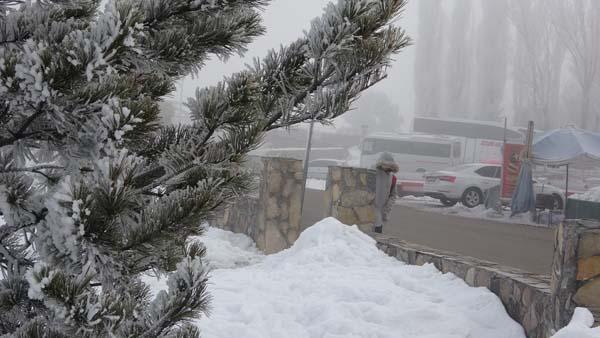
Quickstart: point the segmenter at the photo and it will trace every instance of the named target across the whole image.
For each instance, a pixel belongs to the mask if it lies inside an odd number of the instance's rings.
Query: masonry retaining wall
[[[240,197],[227,207],[217,213],[210,225],[238,233],[244,233],[253,239],[259,249],[268,254],[280,251],[291,246],[298,237],[301,231],[301,203],[303,176],[303,170],[302,161],[282,158],[253,158],[249,170],[257,175],[259,184],[258,191]]]

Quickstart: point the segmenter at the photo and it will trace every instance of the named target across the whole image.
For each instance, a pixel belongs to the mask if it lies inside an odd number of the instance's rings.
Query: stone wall
[[[256,232],[257,230],[256,226],[257,224],[259,208],[259,200],[258,196],[252,195],[247,195],[236,200],[233,204],[217,213],[210,225],[223,229],[231,231],[235,233],[240,233],[245,234],[251,238],[255,239],[257,236]]]
[[[327,212],[327,216],[331,216],[336,218],[345,224],[357,225],[364,231],[369,231],[375,220],[375,216],[373,206],[375,194],[375,171],[361,168],[339,167],[330,167],[329,170],[325,195],[325,203]]]
[[[260,204],[257,221],[257,232],[255,238],[258,247],[266,253],[274,253],[290,247],[298,237],[301,231],[301,204],[303,177],[303,168],[302,161],[293,159],[273,158],[263,158],[263,167],[259,198]]]
[[[217,213],[212,221],[211,225],[234,232],[246,234],[256,242],[258,248],[267,253],[272,253],[280,251],[291,246],[298,237],[301,231],[301,203],[303,176],[303,170],[302,161],[292,159],[276,158],[252,158],[248,170],[256,175],[258,179],[258,191],[240,197],[226,208]]]
[[[489,262],[408,243],[385,235],[371,234],[376,239],[378,248],[387,254],[409,264],[420,265],[427,263],[433,264],[441,271],[445,273],[452,273],[465,281],[470,286],[487,288],[498,296],[504,305],[509,315],[523,326],[529,338],[545,338],[550,337],[553,329],[551,324],[551,294],[549,277],[537,275]]]
[[[554,295],[554,307],[553,320],[556,330],[568,323],[573,313],[575,307],[579,306],[589,308],[595,315],[596,323],[599,324],[600,314],[600,223],[573,220],[564,222],[557,228],[555,250],[553,262],[552,283],[551,287]]]

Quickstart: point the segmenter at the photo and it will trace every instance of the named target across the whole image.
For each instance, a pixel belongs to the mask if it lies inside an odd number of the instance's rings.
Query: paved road
[[[554,242],[554,230],[545,228],[514,224],[498,223],[487,220],[466,218],[435,213],[404,206],[396,206],[392,211],[391,219],[385,228],[384,232],[410,242],[474,257],[521,269],[530,272],[550,275]],[[325,214],[323,191],[307,190],[303,220],[303,225],[308,226],[323,218]]]

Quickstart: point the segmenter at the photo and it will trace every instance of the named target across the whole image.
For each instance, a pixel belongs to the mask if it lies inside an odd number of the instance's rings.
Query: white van
[[[455,166],[462,163],[462,146],[460,140],[456,138],[443,136],[438,136],[426,134],[374,134],[368,136],[363,140],[361,152],[361,167],[370,168],[374,168],[378,159],[383,152],[387,152],[393,155],[400,168],[398,178],[402,180],[407,180],[422,181],[424,173],[441,170],[450,166]]]

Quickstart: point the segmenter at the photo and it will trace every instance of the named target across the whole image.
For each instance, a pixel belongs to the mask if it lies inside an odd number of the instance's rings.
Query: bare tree
[[[419,0],[419,15],[418,38],[416,45],[416,55],[414,81],[415,93],[415,113],[419,116],[438,116],[440,110],[441,88],[440,84],[442,79],[441,75],[443,43],[444,15],[441,0]]]
[[[597,96],[600,84],[600,8],[600,2],[593,0],[565,0],[556,2],[558,8],[553,19],[556,30],[561,40],[565,45],[568,51],[570,62],[569,72],[579,86],[579,92],[576,99],[579,103],[578,114],[578,124],[583,127],[596,130],[600,129],[600,118],[596,109],[594,100]]]
[[[548,128],[557,124],[556,118],[560,113],[560,94],[561,72],[565,57],[565,48],[556,33],[551,21],[557,9],[546,0],[533,0],[529,1],[511,0],[510,17],[516,31],[514,68],[513,69],[513,101],[516,124],[524,125],[529,120],[539,121],[538,125],[543,128]]]
[[[504,110],[503,103],[507,78],[507,69],[509,50],[506,43],[510,40],[508,14],[508,0],[481,1],[481,16],[475,32],[477,47],[475,62],[474,81],[473,112],[476,116],[486,120],[495,120],[502,115]]]
[[[451,24],[449,28],[449,36],[444,37],[446,41],[453,41],[447,47],[445,51],[445,59],[443,85],[444,90],[443,97],[443,106],[445,110],[445,114],[456,117],[470,117],[471,74],[472,70],[473,50],[469,50],[472,40],[472,0],[455,1],[455,6],[453,10]]]

